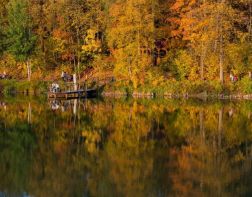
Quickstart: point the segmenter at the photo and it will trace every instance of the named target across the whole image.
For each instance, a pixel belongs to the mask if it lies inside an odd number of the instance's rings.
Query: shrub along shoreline
[[[230,82],[224,83],[222,86],[219,82],[213,81],[189,81],[183,80],[185,81],[168,80],[160,84],[153,85],[151,84],[145,84],[140,86],[136,88],[129,84],[117,83],[117,82],[107,85],[102,92],[102,96],[107,96],[118,97],[122,96],[145,97],[166,97],[170,98],[185,97],[197,97],[202,98],[206,97],[219,98],[237,98],[252,99],[252,80],[246,77],[243,78],[243,79],[234,83]]]
[[[33,95],[37,95],[42,94],[47,92],[48,83],[43,81],[28,81],[10,80],[1,80],[0,83],[0,90],[1,94],[6,95],[14,95],[18,94]]]
[[[223,85],[215,81],[211,82],[207,81],[182,81],[168,80],[160,84],[147,84],[141,85],[136,88],[133,88],[133,85],[128,83],[122,82],[113,82],[105,86],[99,91],[99,95],[107,97],[142,97],[151,98],[156,97],[179,98],[186,97],[204,98],[208,97],[215,98],[237,98],[252,99],[252,81],[248,78],[243,78],[243,79],[235,83],[228,82]],[[13,95],[18,94],[33,95],[46,94],[48,90],[49,82],[43,81],[30,81],[8,80],[0,80],[0,92],[4,95]]]

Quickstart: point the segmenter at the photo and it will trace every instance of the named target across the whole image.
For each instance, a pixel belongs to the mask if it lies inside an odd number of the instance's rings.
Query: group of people
[[[8,75],[7,75],[5,71],[2,73],[0,73],[0,79],[10,79],[12,78]]]
[[[51,92],[57,93],[55,92],[60,92],[60,88],[59,84],[58,84],[55,82],[53,82],[51,86]]]
[[[62,80],[66,82],[67,81],[72,81],[73,80],[73,76],[69,74],[68,74],[64,71],[62,71],[61,76]]]
[[[68,74],[64,71],[62,71],[61,75],[61,79],[66,82],[67,81],[71,81],[73,80],[73,76],[69,74]],[[60,92],[61,91],[60,88],[59,84],[55,82],[54,81],[51,85],[51,90],[49,91],[56,93],[56,92]],[[1,79],[1,74],[0,77]]]
[[[238,77],[237,76],[232,74],[231,72],[230,75],[230,81],[233,82],[237,82],[238,81]]]

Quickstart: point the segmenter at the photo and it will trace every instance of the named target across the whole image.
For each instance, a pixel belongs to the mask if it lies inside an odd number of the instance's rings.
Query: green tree
[[[32,28],[31,19],[28,8],[29,8],[28,3],[26,0],[12,0],[9,2],[8,11],[8,20],[9,24],[8,31],[9,46],[8,48],[9,52],[13,54],[17,60],[22,62],[26,62],[28,80],[32,79],[31,78],[31,64],[30,57],[34,50],[36,41],[36,37],[32,32]]]
[[[0,57],[5,49],[5,36],[3,28],[2,29],[1,18],[0,21]]]
[[[6,24],[6,13],[7,15],[6,5],[8,1],[9,0],[1,0],[0,3],[0,57],[5,50],[6,48],[6,30],[5,32]]]

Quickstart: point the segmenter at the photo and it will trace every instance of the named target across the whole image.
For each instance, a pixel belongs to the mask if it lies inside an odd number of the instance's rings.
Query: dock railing
[[[59,86],[60,92],[68,92],[72,91],[81,90],[87,91],[91,89],[94,90],[96,89],[98,91],[100,87],[101,87],[107,84],[107,83],[111,83],[114,79],[114,77],[108,77],[104,78],[94,78],[77,82],[78,81],[72,82],[66,82],[62,80],[55,81],[57,80],[51,81],[49,86],[48,91],[51,92],[51,89],[52,83],[57,83]]]

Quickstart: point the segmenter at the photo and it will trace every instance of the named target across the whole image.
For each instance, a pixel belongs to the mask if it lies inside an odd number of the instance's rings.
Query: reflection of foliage
[[[226,103],[214,102],[204,103],[195,101],[149,100],[130,100],[107,100],[101,102],[94,100],[89,100],[77,103],[77,114],[73,113],[74,102],[66,101],[68,107],[61,111],[60,107],[56,112],[49,109],[43,104],[30,100],[29,106],[24,99],[16,103],[7,103],[5,107],[0,107],[0,126],[2,131],[0,135],[0,169],[0,188],[10,194],[26,192],[35,196],[83,196],[83,192],[88,196],[157,196],[161,193],[165,196],[181,196],[185,195],[202,196],[213,196],[217,191],[219,196],[238,195],[245,195],[251,193],[249,186],[252,180],[246,175],[252,172],[250,160],[252,136],[251,129],[251,104],[247,102],[232,102]],[[30,106],[32,111],[30,126],[27,122]]]
[[[28,176],[31,165],[31,161],[34,148],[35,144],[35,138],[34,133],[31,132],[30,126],[26,123],[20,122],[16,122],[12,127],[5,130],[2,127],[2,132],[0,132],[0,150],[1,148],[0,155],[0,175],[1,179],[0,186],[2,191],[7,191],[13,193],[17,193],[21,194],[26,186]]]
[[[91,153],[97,152],[96,151],[97,145],[101,140],[100,132],[98,131],[89,131],[87,130],[82,132],[82,135],[85,139],[85,147],[86,147],[88,152]]]

